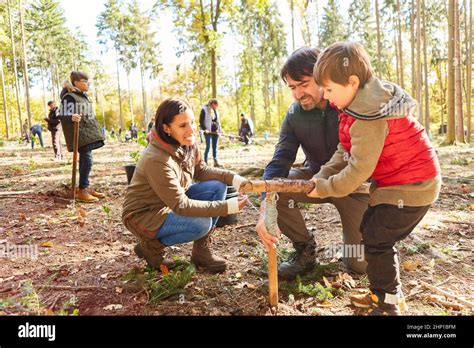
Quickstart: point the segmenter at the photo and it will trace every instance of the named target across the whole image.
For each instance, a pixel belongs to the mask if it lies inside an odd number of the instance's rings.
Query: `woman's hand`
[[[311,177],[311,181],[313,181],[315,185],[313,190],[307,194],[308,197],[315,198],[319,198],[318,191],[317,193],[316,187],[317,183],[317,179],[313,177],[312,179]]]
[[[248,202],[248,196],[246,195],[239,195],[238,200],[239,213],[247,204]]]
[[[81,120],[81,115],[77,114],[73,114],[72,117],[72,122],[77,122],[78,124]]]

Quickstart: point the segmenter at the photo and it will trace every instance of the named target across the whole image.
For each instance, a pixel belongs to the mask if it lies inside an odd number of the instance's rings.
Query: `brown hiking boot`
[[[144,258],[149,266],[157,270],[161,270],[159,265],[163,265],[170,269],[176,265],[175,261],[168,259],[164,259],[164,250],[166,246],[162,244],[157,240],[142,240],[134,246],[134,251],[139,258]]]
[[[95,197],[89,193],[87,188],[83,189],[78,188],[76,191],[76,195],[75,197],[77,201],[89,203],[92,202],[97,202],[99,199]]]
[[[94,190],[93,188],[89,187],[87,189],[89,193],[90,194],[95,197],[101,199],[106,197],[106,195],[102,193],[100,193]]]
[[[354,295],[350,297],[351,303],[356,307],[361,308],[368,309],[368,316],[397,316],[401,315],[400,306],[401,302],[405,303],[404,299],[400,299],[398,304],[390,304],[380,300],[380,297],[382,297],[371,291],[369,294],[361,295]]]
[[[199,239],[194,241],[191,259],[191,262],[198,266],[205,268],[212,273],[219,273],[225,271],[227,265],[225,259],[217,256],[213,255],[210,249],[211,238],[210,234],[214,231],[212,230],[203,237]]]
[[[214,159],[214,167],[221,168],[223,167],[218,161],[217,159]]]

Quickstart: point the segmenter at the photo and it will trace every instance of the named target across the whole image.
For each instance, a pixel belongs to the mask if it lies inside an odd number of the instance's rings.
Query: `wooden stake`
[[[276,249],[270,249],[268,253],[268,266],[269,288],[269,302],[272,307],[278,305],[278,276],[277,257],[277,253]]]
[[[77,162],[78,152],[79,130],[79,122],[74,122],[74,128],[73,147],[73,151],[72,182],[72,197],[74,202],[75,202],[76,192],[76,182]]]
[[[269,293],[269,302],[272,307],[278,306],[278,275],[277,254],[277,250],[272,248],[268,252],[268,271]],[[268,192],[266,198],[266,207],[265,224],[268,231],[271,235],[276,235],[277,212],[276,209],[277,198],[277,194]]]

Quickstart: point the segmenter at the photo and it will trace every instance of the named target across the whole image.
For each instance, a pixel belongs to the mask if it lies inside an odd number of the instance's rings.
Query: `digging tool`
[[[74,126],[73,147],[73,153],[72,174],[72,196],[73,202],[75,202],[76,192],[76,182],[77,162],[78,152],[79,130],[79,122],[74,122]]]

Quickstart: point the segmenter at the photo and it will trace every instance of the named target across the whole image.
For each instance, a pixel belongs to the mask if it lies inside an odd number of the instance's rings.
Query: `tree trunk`
[[[410,29],[411,57],[411,68],[412,72],[411,77],[411,90],[412,94],[415,98],[416,100],[416,76],[415,53],[415,0],[412,0],[411,6],[410,17]]]
[[[30,99],[29,86],[29,78],[27,53],[26,51],[25,36],[23,20],[23,12],[24,10],[23,1],[20,1],[20,19],[21,33],[22,51],[23,57],[24,79],[26,99],[27,110],[28,120],[30,127],[32,126],[32,119]]]
[[[9,24],[10,30],[11,44],[13,63],[15,83],[15,89],[17,104],[19,120],[19,122],[20,136],[22,133],[22,128],[23,124],[22,117],[22,113],[20,99],[19,82],[18,77],[17,64],[15,44],[14,35],[11,12],[10,0],[7,0],[8,13],[9,17]]]
[[[469,1],[469,18],[468,27],[465,32],[466,36],[466,40],[468,47],[467,46],[466,75],[466,85],[467,89],[466,98],[466,106],[467,104],[466,116],[467,136],[466,140],[469,145],[472,138],[470,138],[471,134],[471,110],[472,88],[472,1]]]
[[[421,54],[422,56],[421,47],[421,0],[416,0],[416,93],[415,97],[418,103],[417,115],[419,122],[423,124],[423,110],[422,87],[422,71]]]
[[[317,36],[316,41],[317,46],[320,46],[320,35],[319,18],[319,3],[317,0],[315,6],[316,12],[315,10],[316,18],[316,32]]]
[[[251,115],[250,115],[254,125],[256,128],[255,111],[254,86],[253,75],[253,42],[251,36],[251,31],[253,27],[250,17],[249,19],[249,24],[247,32],[247,40],[249,60],[249,68],[250,76],[249,74],[250,94],[250,111]]]
[[[44,73],[43,68],[40,69],[42,85],[43,104],[45,114],[48,114],[47,100],[46,95],[46,88],[45,84]]]
[[[270,108],[269,87],[269,80],[268,61],[266,61],[265,57],[262,57],[264,62],[263,65],[263,97],[264,101],[265,121],[266,127],[268,127],[268,131],[272,134],[271,126],[272,128],[271,115]]]
[[[381,41],[380,22],[379,5],[378,0],[375,0],[376,23],[377,39],[377,61],[376,63],[378,75],[381,77],[383,76],[382,74],[381,61],[382,57],[381,52]]]
[[[133,104],[133,100],[132,93],[130,85],[130,79],[129,77],[130,73],[131,72],[127,71],[127,80],[129,96],[129,104],[131,120],[132,125],[135,125],[134,118]]]
[[[404,83],[404,61],[403,57],[402,36],[402,32],[401,19],[400,21],[401,15],[400,0],[397,0],[397,16],[398,48],[399,55],[400,75],[400,85],[403,90],[405,88]]]
[[[425,120],[424,124],[427,134],[431,139],[430,124],[429,96],[428,74],[427,51],[427,38],[426,33],[427,29],[426,24],[426,19],[425,0],[422,0],[422,4],[423,12],[422,10],[423,40],[423,46],[424,68],[424,93],[425,91],[424,100],[425,100],[424,105],[424,109],[425,115],[424,113]]]
[[[142,61],[142,59],[140,56],[140,71],[141,81],[142,93],[142,97],[144,117],[144,120],[145,130],[148,124],[148,113],[147,106],[146,93],[144,77],[144,73]]]
[[[454,13],[454,29],[455,33],[454,56],[455,89],[456,121],[456,140],[460,143],[464,143],[464,129],[463,114],[462,91],[462,85],[461,68],[462,64],[461,57],[460,31],[459,14],[459,10],[458,1],[454,0],[455,4]]]
[[[290,0],[291,21],[292,41],[292,51],[295,51],[295,37],[294,20],[294,0]]]
[[[239,95],[238,87],[237,78],[236,59],[234,54],[232,55],[233,59],[233,68],[234,86],[235,90],[236,110],[237,132],[238,130],[239,132],[240,124],[240,114]],[[236,52],[234,43],[234,39],[232,42],[233,48],[233,52]]]
[[[4,78],[3,61],[3,57],[1,53],[0,54],[0,73],[2,88],[3,103],[4,111],[5,125],[6,139],[10,139],[9,121],[8,112],[5,83]]]
[[[455,103],[454,62],[455,40],[455,15],[454,15],[456,0],[449,0],[448,11],[448,95],[447,102],[448,106],[447,121],[447,131],[445,141],[446,144],[453,144],[455,140]]]
[[[117,86],[119,101],[119,110],[120,126],[123,131],[124,129],[123,116],[121,98],[120,78],[119,69],[119,63],[118,52],[117,48],[115,49],[116,53],[116,61],[117,81]]]
[[[400,71],[400,59],[399,55],[398,42],[397,33],[398,32],[394,31],[394,36],[393,40],[395,48],[396,67],[397,84],[400,85],[401,85]],[[392,19],[393,21],[393,17],[392,15]]]
[[[212,93],[212,98],[216,98],[217,96],[217,80],[216,82],[217,76],[217,70],[216,53],[215,49],[211,49],[210,51],[211,61],[211,73]]]
[[[446,78],[446,77],[443,73],[444,68],[443,70],[442,62],[439,62],[436,68],[437,79],[439,84],[440,98],[440,103],[441,127],[441,134],[444,134],[444,116],[446,113],[446,87],[444,83],[443,82]]]

